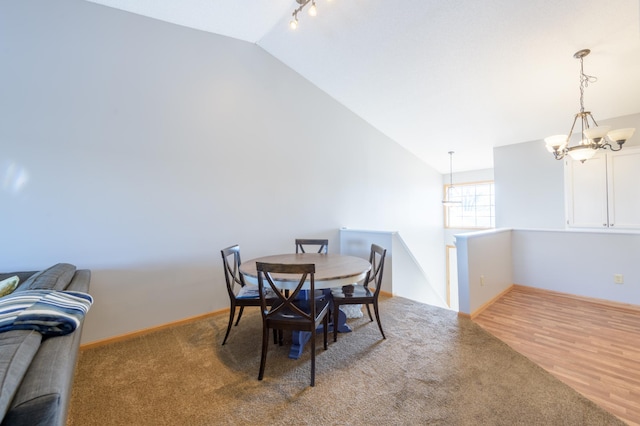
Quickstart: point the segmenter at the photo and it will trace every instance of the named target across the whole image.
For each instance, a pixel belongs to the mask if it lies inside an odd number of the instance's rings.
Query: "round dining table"
[[[324,289],[357,283],[365,277],[371,266],[367,260],[358,257],[336,254],[304,253],[291,253],[266,256],[243,262],[240,267],[240,272],[245,276],[245,280],[256,285],[258,281],[257,277],[256,262],[286,264],[315,264],[314,284],[316,289]],[[272,274],[277,285],[282,289],[294,289],[298,282],[296,278],[287,277],[276,274]]]
[[[318,253],[291,253],[266,256],[249,260],[242,263],[239,270],[244,276],[247,282],[256,285],[258,284],[256,262],[286,264],[315,264],[314,285],[316,290],[322,290],[331,302],[330,288],[354,284],[364,279],[371,266],[368,260],[357,257],[330,253],[326,254]],[[293,332],[293,343],[289,354],[290,358],[299,359],[303,350],[304,346],[310,337],[310,333],[300,332]],[[272,274],[275,283],[281,290],[294,290],[299,282],[295,277]],[[350,328],[346,323],[346,315],[339,311],[338,332],[351,332]]]

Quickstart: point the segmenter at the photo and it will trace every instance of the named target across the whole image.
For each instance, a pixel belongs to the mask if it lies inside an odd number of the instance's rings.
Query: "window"
[[[446,201],[459,202],[455,204],[445,206],[445,228],[480,229],[495,228],[495,193],[493,181],[482,181],[484,182],[465,183],[452,185],[445,185],[444,189]]]

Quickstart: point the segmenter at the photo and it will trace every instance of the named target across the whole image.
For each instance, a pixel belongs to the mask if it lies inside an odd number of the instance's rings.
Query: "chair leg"
[[[371,313],[369,304],[366,304],[366,306],[368,314],[369,317],[371,322],[373,321],[373,318]]]
[[[262,380],[263,379],[266,361],[267,352],[268,348],[269,332],[268,326],[267,328],[266,325],[263,325],[263,330],[262,349],[260,366],[258,380]]]
[[[373,301],[375,315],[378,325],[380,331],[383,337],[383,339],[386,339],[385,335],[383,331],[379,314],[378,301],[376,300]]]
[[[333,338],[334,342],[337,342],[338,325],[339,315],[339,305],[334,302],[333,309]]]
[[[324,345],[324,349],[327,350],[328,348],[328,326],[329,320],[328,322],[329,313],[327,312],[328,313],[324,316],[323,323],[323,331]]]
[[[230,315],[228,325],[224,339],[222,344],[223,346],[226,342],[228,337],[229,336],[235,314],[235,308],[236,308],[235,304],[232,304],[230,308]]]
[[[311,386],[314,387],[315,385],[315,362],[316,340],[316,332],[315,327],[311,332]]]
[[[244,305],[243,305],[239,307],[241,308],[240,309],[239,314],[237,320],[235,324],[235,326],[237,326],[242,316],[244,308]]]

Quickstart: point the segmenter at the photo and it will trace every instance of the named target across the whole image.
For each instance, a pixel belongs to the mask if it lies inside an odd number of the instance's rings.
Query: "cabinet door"
[[[640,150],[626,148],[619,152],[609,153],[607,156],[609,211],[609,227],[621,229],[640,229]]]
[[[565,194],[567,218],[567,226],[572,227],[602,228],[608,226],[607,205],[607,190],[606,169],[607,165],[606,156],[600,153],[592,158],[582,163],[569,158],[565,159]]]

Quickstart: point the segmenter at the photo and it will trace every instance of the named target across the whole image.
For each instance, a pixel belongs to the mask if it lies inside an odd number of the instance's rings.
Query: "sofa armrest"
[[[30,426],[64,426],[66,421],[80,342],[81,328],[77,328],[73,333],[63,336],[52,337],[44,340],[32,361],[12,402],[11,407],[2,424],[15,426],[19,425]]]
[[[15,426],[19,425],[30,426],[65,426],[81,338],[82,324],[74,332],[66,335],[47,338],[43,340],[26,373],[15,396],[12,401],[9,411],[2,422],[2,426]],[[89,292],[91,272],[86,270],[77,270],[65,290],[74,291]]]

